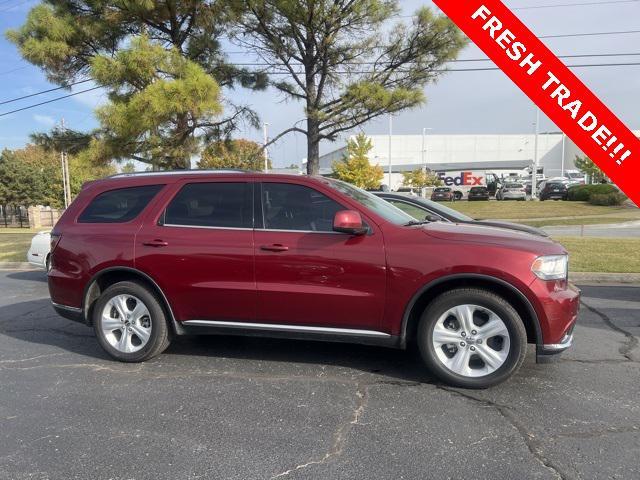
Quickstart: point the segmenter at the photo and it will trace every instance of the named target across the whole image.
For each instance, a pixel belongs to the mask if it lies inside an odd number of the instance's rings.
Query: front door
[[[380,328],[385,302],[385,257],[381,232],[372,226],[371,235],[353,236],[332,231],[333,217],[337,211],[348,209],[326,194],[302,184],[275,182],[263,182],[261,190],[262,208],[261,228],[255,230],[256,279],[258,292],[258,322],[269,323],[375,330]]]
[[[256,295],[253,252],[253,182],[208,181],[187,183],[174,187],[176,193],[163,210],[147,219],[136,239],[136,268],[150,275],[158,284],[168,298],[178,320],[213,320],[254,321],[256,314]]]

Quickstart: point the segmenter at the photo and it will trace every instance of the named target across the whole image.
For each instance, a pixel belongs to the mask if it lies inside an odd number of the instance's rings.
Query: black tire
[[[93,309],[93,327],[100,346],[113,358],[122,362],[142,362],[150,359],[162,353],[170,345],[170,333],[164,309],[155,294],[145,286],[135,281],[123,281],[112,285],[106,289],[97,300]],[[148,310],[151,324],[151,334],[148,341],[140,350],[130,353],[122,352],[111,345],[107,340],[101,328],[102,312],[108,301],[117,295],[125,294],[137,297],[144,303]]]
[[[487,290],[472,288],[460,288],[443,293],[430,303],[423,313],[418,327],[417,340],[422,359],[431,372],[443,382],[456,387],[479,389],[491,387],[505,381],[518,371],[522,364],[526,355],[527,335],[523,322],[514,308],[503,298]],[[456,373],[449,369],[439,360],[432,342],[434,328],[439,318],[448,310],[456,306],[465,304],[476,305],[486,308],[494,312],[502,321],[505,325],[509,334],[510,348],[504,363],[492,373],[478,377],[464,376]]]
[[[45,260],[45,272],[48,273],[51,269],[51,254],[48,254]]]

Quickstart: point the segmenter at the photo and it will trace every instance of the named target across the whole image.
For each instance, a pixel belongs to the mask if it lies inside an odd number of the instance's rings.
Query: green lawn
[[[26,255],[30,246],[31,240],[34,236],[34,232],[29,232],[29,229],[24,229],[28,233],[5,233],[4,230],[0,231],[0,262],[26,262]]]
[[[476,219],[502,219],[515,220],[530,224],[543,225],[551,225],[548,221],[540,219],[563,217],[578,217],[569,219],[578,223],[572,224],[584,224],[588,218],[581,219],[581,217],[592,216],[591,223],[612,223],[633,220],[640,220],[640,209],[624,207],[595,206],[584,202],[551,201],[539,202],[493,201],[478,202],[458,201],[445,204]]]
[[[558,237],[554,239],[563,245],[568,251],[570,255],[570,271],[577,272],[600,272],[623,273],[640,273],[640,239],[597,238],[581,237]]]

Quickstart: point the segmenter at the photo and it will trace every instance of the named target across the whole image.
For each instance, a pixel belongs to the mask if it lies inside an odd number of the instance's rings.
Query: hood
[[[548,236],[543,230],[533,227],[516,223],[503,221],[479,220],[474,223],[482,225],[503,228],[525,232],[532,234],[541,236],[546,237]]]
[[[531,234],[523,231],[478,224],[433,222],[422,226],[424,233],[435,238],[452,241],[481,244],[487,244],[528,251],[540,255],[562,254],[567,252],[562,246],[549,238]]]

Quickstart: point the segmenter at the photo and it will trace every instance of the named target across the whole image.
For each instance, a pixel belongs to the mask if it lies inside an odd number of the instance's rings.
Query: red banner
[[[611,180],[640,207],[640,140],[536,37],[500,0],[433,0],[502,71],[592,160],[596,163]]]

